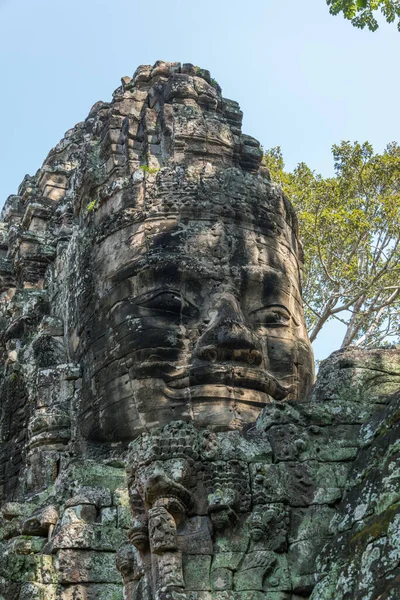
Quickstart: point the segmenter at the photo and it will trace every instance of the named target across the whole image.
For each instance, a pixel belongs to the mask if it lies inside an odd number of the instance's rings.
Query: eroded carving
[[[204,428],[211,423],[217,428],[238,429],[255,419],[264,405],[270,401],[305,397],[313,378],[313,363],[302,311],[300,277],[302,262],[295,212],[279,188],[270,181],[266,170],[260,166],[262,153],[257,140],[240,134],[240,112],[198,71],[193,75],[172,64],[144,82],[141,70],[117,92],[110,112],[114,125],[103,124],[102,107],[91,118],[102,129],[99,142],[94,132],[92,145],[86,147],[86,159],[91,165],[75,183],[74,210],[79,213],[85,234],[76,238],[77,253],[71,254],[69,292],[77,305],[69,315],[69,353],[82,366],[84,379],[80,417],[82,435],[92,440],[131,440],[148,427],[161,426],[173,420],[192,420]],[[104,164],[107,155],[115,162]]]
[[[359,600],[368,585],[376,596],[386,594],[397,554],[397,470],[389,448],[396,448],[398,409],[393,393],[398,389],[398,351],[378,350],[365,354],[351,350],[335,355],[331,366],[322,366],[312,401],[304,401],[313,379],[312,355],[305,329],[301,300],[302,257],[295,212],[262,163],[262,149],[255,139],[241,133],[242,114],[237,103],[223,98],[219,87],[208,72],[192,65],[160,62],[139,68],[133,78],[125,77],[110,103],[97,102],[86,120],[68,131],[33,178],[26,176],[17,193],[6,201],[0,226],[0,386],[1,398],[0,493],[0,596],[12,600],[73,600],[77,598],[122,600],[122,585],[126,600],[288,600],[329,597],[338,590]],[[365,564],[382,550],[377,583],[371,582]],[[347,577],[360,569],[366,584]],[[352,461],[360,469],[363,477],[351,470]],[[379,481],[382,497],[372,492]],[[321,547],[330,549],[316,561]]]

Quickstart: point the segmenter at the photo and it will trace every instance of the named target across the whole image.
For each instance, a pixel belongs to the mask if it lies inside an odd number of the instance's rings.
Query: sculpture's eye
[[[176,292],[167,290],[169,291],[162,291],[152,295],[148,295],[144,298],[137,302],[137,305],[155,312],[164,313],[168,313],[188,318],[196,316],[197,310],[194,306],[186,301]]]
[[[272,306],[267,306],[252,312],[252,317],[255,323],[261,326],[272,327],[285,327],[289,326],[291,319],[291,314],[284,306],[280,305],[270,305]]]

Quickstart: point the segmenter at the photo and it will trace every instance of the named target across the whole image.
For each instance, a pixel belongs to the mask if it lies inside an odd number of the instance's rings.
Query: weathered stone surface
[[[356,600],[382,598],[397,598],[399,591],[400,540],[399,536],[400,494],[399,426],[400,408],[399,394],[395,394],[381,411],[377,412],[374,418],[363,427],[362,432],[363,447],[351,468],[347,482],[348,490],[331,522],[330,528],[334,535],[333,539],[326,547],[319,560],[320,581],[313,592],[312,598],[316,600],[344,599],[350,596]]]
[[[359,402],[367,404],[378,403],[386,403],[394,392],[398,391],[400,386],[400,350],[374,349],[366,351],[351,348],[346,350],[341,350],[332,354],[328,361],[323,361],[320,368],[318,380],[313,391],[313,400],[317,402],[325,402],[335,400],[340,400],[344,404]]]
[[[260,143],[241,132],[242,113],[236,102],[222,98],[221,89],[209,72],[193,65],[158,61],[154,66],[140,66],[132,77],[123,77],[110,103],[96,102],[86,120],[67,132],[34,177],[25,176],[17,195],[8,197],[0,219],[0,600],[302,600],[394,600],[399,598],[400,524],[399,406],[400,350],[340,350],[323,363],[310,397],[314,365],[304,322],[301,297],[302,254],[293,207],[263,165]]]
[[[57,553],[55,562],[60,582],[65,584],[68,583],[90,582],[99,583],[120,583],[120,577],[116,568],[114,552],[99,552],[92,549],[90,551],[76,550],[61,550]]]

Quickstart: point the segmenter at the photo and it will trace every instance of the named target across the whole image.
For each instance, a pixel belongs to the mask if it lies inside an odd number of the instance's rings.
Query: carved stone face
[[[237,517],[235,510],[238,504],[238,494],[233,489],[229,489],[219,490],[208,496],[208,509],[214,528],[221,531],[236,523]]]
[[[98,244],[94,250],[94,285],[97,306],[87,329],[90,341],[81,360],[87,360],[90,380],[83,388],[90,391],[82,418],[84,434],[94,439],[131,440],[146,427],[161,426],[172,420],[193,420],[199,425],[222,429],[237,428],[255,420],[261,408],[272,399],[300,398],[308,391],[312,378],[312,355],[305,329],[301,301],[297,241],[287,203],[279,189],[260,176],[244,175],[237,169],[225,169],[217,185],[213,176],[209,185],[187,175],[179,190],[169,192],[173,200],[178,199],[173,209],[163,195],[165,187],[172,179],[167,168],[157,176],[153,191],[157,212],[140,223],[121,229]],[[246,204],[234,196],[246,196]],[[199,200],[199,188],[205,196]]]

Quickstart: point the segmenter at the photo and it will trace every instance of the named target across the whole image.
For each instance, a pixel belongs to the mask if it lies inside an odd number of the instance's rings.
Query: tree
[[[343,142],[332,149],[335,171],[335,177],[324,178],[313,171],[303,162],[291,173],[285,171],[283,157],[279,147],[268,151],[264,158],[274,180],[281,184],[297,210],[305,255],[305,268],[303,292],[307,325],[311,341],[314,341],[327,321],[334,318],[345,324],[346,330],[342,347],[354,344],[365,347],[381,344],[394,335],[398,336],[400,317],[399,307],[400,297],[400,146],[395,143],[389,144],[382,154],[375,154],[370,144]]]
[[[393,23],[396,19],[399,19],[397,26],[400,32],[400,1],[396,0],[327,0],[327,3],[330,8],[330,13],[334,15],[342,13],[345,18],[350,20],[353,25],[362,29],[366,27],[371,31],[375,31],[378,27],[378,22],[375,16],[376,11],[380,10],[388,23]]]

